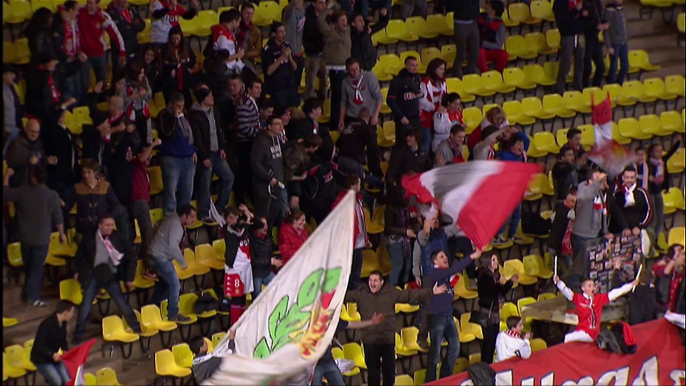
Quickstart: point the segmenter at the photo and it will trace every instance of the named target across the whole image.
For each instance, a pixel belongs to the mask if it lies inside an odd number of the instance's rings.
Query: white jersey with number
[[[232,269],[225,265],[225,273],[229,275],[232,274],[237,274],[244,285],[244,293],[247,294],[254,291],[252,270],[249,238],[246,237],[240,241],[239,247],[237,251],[235,260]],[[234,286],[238,288],[238,285]]]

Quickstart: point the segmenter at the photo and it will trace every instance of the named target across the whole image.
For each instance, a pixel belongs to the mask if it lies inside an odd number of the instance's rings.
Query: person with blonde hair
[[[481,133],[483,129],[490,126],[494,126],[500,129],[502,129],[510,125],[505,112],[500,106],[495,106],[487,111],[482,122],[469,136],[467,141],[467,145],[470,151],[471,151],[477,143],[481,142],[484,137]]]

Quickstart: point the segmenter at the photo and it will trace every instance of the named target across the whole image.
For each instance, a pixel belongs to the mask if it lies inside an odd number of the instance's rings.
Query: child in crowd
[[[209,346],[206,340],[202,335],[195,336],[190,342],[189,345],[191,351],[195,356],[192,362],[192,371],[197,384],[202,384],[203,381],[211,378],[214,373],[218,370],[222,362],[222,356],[215,356],[209,353]],[[228,330],[229,338],[228,347],[230,352],[235,352],[235,330]]]
[[[519,357],[527,359],[531,356],[532,351],[530,341],[532,334],[530,333],[523,333],[523,327],[522,318],[518,316],[511,316],[506,319],[507,330],[500,332],[497,337],[496,342],[496,357],[495,362],[503,361],[515,357]]]
[[[596,284],[591,278],[581,278],[581,294],[576,294],[569,289],[564,282],[560,280],[558,276],[554,276],[553,279],[559,290],[567,299],[575,304],[578,317],[578,324],[576,330],[564,336],[564,343],[576,341],[585,342],[594,342],[597,338],[600,332],[601,319],[604,306],[629,292],[638,285],[638,280],[625,284],[621,287],[604,294],[595,294],[596,288]]]

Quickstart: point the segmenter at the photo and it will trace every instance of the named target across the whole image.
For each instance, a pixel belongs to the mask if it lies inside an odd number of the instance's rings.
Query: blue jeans
[[[391,285],[396,286],[404,284],[409,281],[410,266],[407,264],[408,258],[403,253],[402,241],[398,243],[394,243],[387,245],[391,260],[391,271],[389,280],[390,280]]]
[[[85,65],[75,73],[68,77],[63,77],[63,86],[62,99],[66,101],[70,98],[75,98],[77,102],[76,102],[75,106],[80,106],[87,103],[87,102],[84,98],[87,92],[90,80],[90,75],[89,68],[84,69]],[[84,78],[86,82],[84,85]]]
[[[154,256],[152,264],[153,268],[159,279],[152,296],[151,303],[159,306],[164,298],[168,298],[168,313],[167,318],[172,318],[177,316],[179,311],[178,306],[180,287],[180,283],[172,261],[165,257],[160,257]]]
[[[345,382],[343,377],[332,356],[328,356],[325,358],[320,359],[315,368],[313,378],[311,385],[314,386],[323,386],[323,378],[326,377],[329,386],[344,386]]]
[[[507,220],[499,231],[498,234],[506,238],[513,238],[516,233],[518,227],[520,222],[521,218],[522,207],[520,202],[514,210],[508,221]],[[508,224],[509,226],[509,232],[508,229]]]
[[[432,134],[433,136],[432,129],[433,128],[429,128],[421,127],[421,141],[420,145],[421,149],[428,153],[430,152],[431,148]]]
[[[36,366],[37,370],[45,379],[48,385],[53,386],[61,386],[67,384],[71,379],[69,375],[66,367],[62,361],[46,364],[37,364]]]
[[[113,280],[103,286],[93,277],[87,287],[83,292],[83,300],[80,306],[75,329],[74,336],[77,341],[83,336],[93,302],[101,287],[105,289],[121,311],[129,326],[135,331],[140,331],[140,326],[134,312],[121,291],[120,285],[118,280]]]
[[[197,194],[198,202],[198,214],[200,219],[209,216],[210,199],[210,186],[213,173],[218,176],[220,184],[220,191],[215,205],[219,213],[222,214],[229,201],[230,196],[234,181],[234,175],[226,160],[220,158],[219,152],[210,152],[208,158],[212,164],[212,168],[208,168],[198,161],[197,171],[198,175],[198,190]]]
[[[628,73],[629,68],[628,51],[628,44],[613,44],[612,47],[616,53],[614,55],[610,55],[610,66],[607,81],[608,84],[617,83],[621,85],[624,81]],[[619,74],[617,74],[617,62],[619,58],[620,64]]]
[[[458,334],[454,320],[452,315],[429,315],[429,324],[431,345],[429,350],[426,382],[428,382],[436,380],[436,368],[440,355],[443,338],[448,342],[447,354],[441,367],[440,379],[451,375],[456,361],[458,357],[460,346]]]
[[[358,249],[354,249],[353,254],[353,259],[352,264],[348,286],[348,290],[353,290],[357,289],[360,285],[360,279],[362,267],[363,259],[362,252],[362,248]]]
[[[163,207],[165,213],[174,213],[179,206],[190,203],[191,201],[195,171],[195,165],[192,157],[181,158],[169,156],[162,156],[162,175],[164,187],[163,192]]]
[[[36,246],[28,245],[22,243],[21,250],[25,273],[25,290],[27,303],[32,303],[37,300],[40,300],[40,288],[42,287],[43,271],[44,264],[47,256],[49,244]]]
[[[369,10],[379,10],[383,8],[386,8],[390,15],[392,11],[391,4],[392,6],[392,0],[373,1],[375,0],[361,0],[356,4],[359,4],[360,13],[366,18],[369,16]]]
[[[261,294],[262,290],[262,285],[268,286],[275,277],[276,276],[272,271],[265,277],[259,277],[253,276],[253,283],[254,289],[252,293],[252,297],[253,301]]]

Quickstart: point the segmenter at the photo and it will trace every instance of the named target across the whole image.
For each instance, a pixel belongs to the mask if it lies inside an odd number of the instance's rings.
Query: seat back
[[[533,33],[527,33],[525,36],[525,42],[527,47],[532,51],[539,53],[546,51],[548,48],[545,36],[540,32],[535,32]],[[543,3],[543,2],[547,3],[547,1],[534,1],[538,3]]]
[[[60,281],[59,286],[60,300],[68,300],[76,305],[80,305],[83,299],[80,283],[74,279],[68,279]]]
[[[546,42],[549,47],[555,49],[559,49],[560,47],[561,41],[561,37],[560,33],[558,29],[550,29],[546,31]]]
[[[23,260],[21,250],[21,242],[14,242],[7,245],[7,252],[8,260],[9,264],[13,267],[18,268],[23,266]]]
[[[526,81],[526,77],[525,72],[521,69],[517,67],[512,67],[510,68],[505,68],[503,72],[503,79],[505,84],[512,86],[516,86],[521,84]]]
[[[646,96],[657,97],[659,98],[662,94],[666,93],[665,85],[663,79],[659,78],[648,78],[650,79],[645,79],[643,83],[644,87],[644,93]]]
[[[522,3],[514,3],[510,4],[508,8],[508,12],[510,19],[517,22],[521,22],[527,20],[531,17],[529,6],[525,3],[521,2]]]
[[[442,59],[442,57],[441,53],[439,49],[435,47],[429,47],[421,50],[421,61],[427,65],[428,65],[431,60],[438,58]]]
[[[382,67],[387,74],[397,75],[403,67],[399,57],[394,54],[384,54],[379,57],[379,62]]]
[[[531,16],[535,18],[544,19],[549,19],[554,18],[552,7],[552,3],[547,1],[543,1],[535,0],[530,3]]]
[[[542,107],[542,103],[539,98],[534,96],[535,97],[527,97],[522,99],[521,106],[525,114],[532,116],[541,112],[543,108]]]
[[[193,354],[190,349],[189,345],[186,343],[180,343],[172,346],[172,351],[174,358],[175,363],[181,367],[191,368],[193,359]]]
[[[173,353],[169,349],[166,349],[155,352],[155,368],[156,374],[160,375],[165,374],[172,368],[175,363]]]
[[[115,336],[120,333],[124,333],[124,328],[122,320],[119,316],[115,315],[111,315],[102,319],[102,332],[104,340],[114,340]]]
[[[670,75],[665,78],[665,83],[666,91],[673,94],[679,95],[683,97],[685,94],[685,80],[684,75],[678,74],[676,75]]]
[[[109,367],[105,367],[96,371],[96,378],[99,385],[119,385],[119,382],[117,378],[116,373],[113,369]]]
[[[448,44],[446,45],[442,45],[441,47],[441,51],[443,59],[443,60],[447,62],[449,66],[452,66],[455,60],[456,56],[456,45],[454,44]]]

